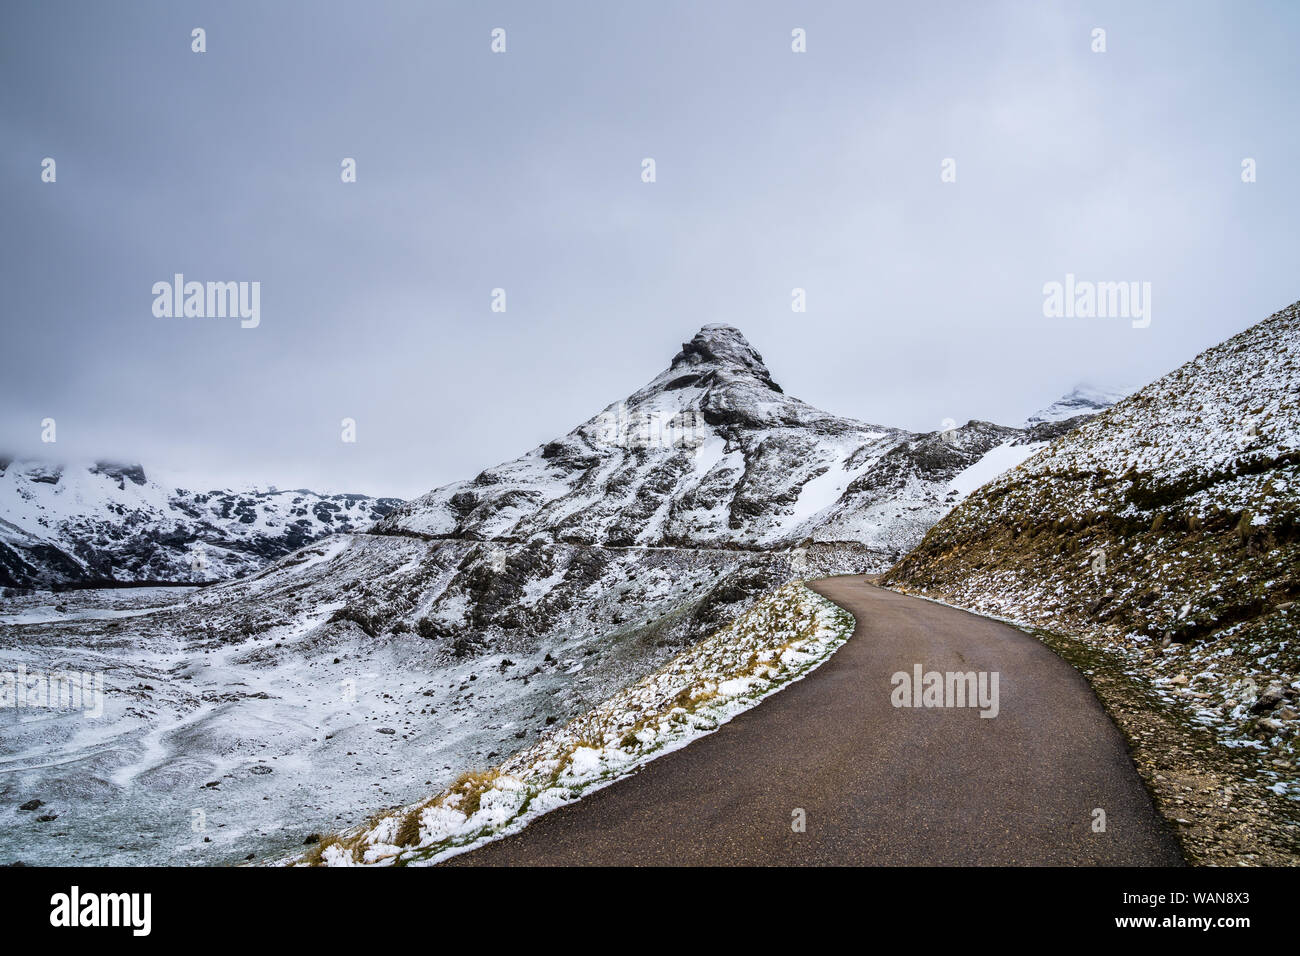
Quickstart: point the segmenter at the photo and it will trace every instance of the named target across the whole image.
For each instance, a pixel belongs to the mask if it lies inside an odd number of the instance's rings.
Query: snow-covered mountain
[[[1028,418],[1025,424],[1026,428],[1045,423],[1063,421],[1081,416],[1095,415],[1117,403],[1136,389],[1127,387],[1097,386],[1081,382],[1067,394],[1048,406]]]
[[[787,547],[802,540],[858,542],[879,553],[882,565],[908,550],[928,528],[969,491],[1028,457],[1061,429],[1047,420],[1022,430],[975,421],[944,431],[921,434],[832,415],[785,394],[741,332],[728,325],[706,325],[652,382],[558,439],[465,481],[443,487],[401,506],[377,526],[376,532],[478,540],[547,540],[613,546],[751,548]],[[1101,398],[1077,413],[1086,416],[1101,406]]]
[[[922,534],[970,491],[1027,458],[1051,438],[1111,401],[1108,391],[1080,387],[1019,429],[978,422],[922,435],[832,415],[786,395],[741,333],[728,325],[705,326],[656,379],[564,436],[466,481],[439,488],[413,502],[296,490],[196,491],[166,486],[146,476],[141,466],[101,462],[72,466],[0,458],[0,584],[24,586],[100,582],[203,582],[246,576],[270,561],[334,532],[366,530],[440,538],[521,541],[539,537],[552,542],[590,545],[762,549],[787,547],[802,540],[854,542],[873,553],[872,566],[885,567],[919,541]]]
[[[123,465],[104,462],[65,466],[0,458],[0,584],[14,586],[99,582],[204,582],[243,576],[328,534],[367,528],[401,502],[396,499],[347,494],[323,495],[304,490],[195,491],[167,487],[149,478],[139,464]]]

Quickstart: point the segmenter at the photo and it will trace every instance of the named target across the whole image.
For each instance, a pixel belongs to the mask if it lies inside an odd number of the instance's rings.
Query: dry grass
[[[452,807],[470,817],[479,810],[483,793],[490,789],[501,774],[498,767],[483,771],[472,771],[464,773],[441,794],[432,801],[432,805]],[[452,798],[459,798],[454,803]]]
[[[320,866],[324,864],[324,853],[330,846],[339,846],[345,848],[340,835],[331,835],[322,838],[308,851],[302,857],[301,864],[311,866]]]

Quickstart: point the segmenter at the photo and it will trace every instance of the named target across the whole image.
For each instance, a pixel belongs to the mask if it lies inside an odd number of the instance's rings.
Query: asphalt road
[[[875,587],[859,575],[817,581],[813,588],[851,612],[858,623],[852,637],[827,663],[713,733],[648,764],[639,772],[537,820],[521,832],[446,861],[450,865],[1181,865],[1176,841],[1150,801],[1121,736],[1080,674],[1034,639],[1005,624]],[[922,670],[998,673],[998,714],[988,719],[973,707],[895,708],[892,674]],[[1105,832],[1094,830],[1097,808],[1105,813]],[[801,810],[805,830],[794,830]]]

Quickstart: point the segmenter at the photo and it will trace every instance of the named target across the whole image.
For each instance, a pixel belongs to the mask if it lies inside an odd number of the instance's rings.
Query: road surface
[[[516,834],[446,861],[455,865],[1179,865],[1182,855],[1139,778],[1124,741],[1079,673],[1031,637],[1003,623],[873,586],[860,575],[815,581],[812,588],[851,612],[858,623],[850,640],[822,667],[692,744],[651,762],[635,774],[537,820]],[[986,719],[972,707],[895,708],[891,675],[924,670],[998,673],[998,716]],[[1097,810],[1104,811],[1105,831],[1096,831]]]

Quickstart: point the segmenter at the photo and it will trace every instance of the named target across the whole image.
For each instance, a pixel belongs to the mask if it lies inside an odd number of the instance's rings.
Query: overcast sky
[[[1300,5],[1293,3],[573,3],[7,3],[0,7],[0,270],[5,296],[0,372],[0,447],[22,454],[117,457],[203,485],[245,482],[411,496],[517,455],[569,429],[653,378],[703,323],[729,322],[744,332],[788,392],[836,414],[923,431],[976,417],[1015,425],[1079,381],[1143,384],[1300,297]],[[190,280],[261,282],[260,326],[244,330],[237,319],[155,318],[152,285],[178,273]],[[1151,282],[1151,321],[1044,317],[1043,286],[1070,273],[1084,280]],[[40,444],[43,418],[57,420],[57,445]],[[342,158],[357,159],[357,183],[340,182]],[[357,442],[340,441],[342,418],[357,420]],[[791,312],[792,288],[806,288],[807,312]],[[792,29],[806,29],[807,53],[791,52]],[[206,29],[206,53],[191,52],[192,28]],[[490,51],[494,27],[505,28],[507,53]],[[43,158],[56,160],[57,182],[41,182]],[[657,182],[641,182],[644,157],[655,159]],[[1245,157],[1256,160],[1257,182],[1241,182]],[[506,313],[489,308],[496,287],[506,289]],[[941,162],[956,160],[956,182],[941,182]],[[1105,28],[1106,52],[1092,53],[1095,27]]]

